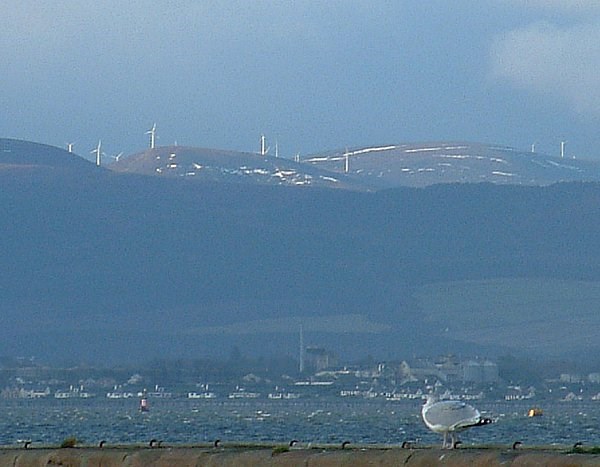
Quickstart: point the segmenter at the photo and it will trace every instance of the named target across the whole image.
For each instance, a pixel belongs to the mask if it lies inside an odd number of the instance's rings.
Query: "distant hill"
[[[570,181],[600,181],[600,162],[554,157],[544,154],[519,151],[509,147],[476,143],[454,142],[429,143],[358,147],[324,152],[301,158],[298,162],[287,159],[242,152],[176,146],[160,147],[122,158],[108,167],[114,171],[172,178],[176,177],[205,182],[257,184],[318,187],[374,191],[404,186],[421,187],[443,183],[488,183],[541,186]]]
[[[303,159],[302,162],[333,172],[342,173],[346,171],[348,176],[375,189],[381,189],[402,186],[421,187],[442,183],[475,183],[488,182],[498,184],[507,184],[541,186],[567,181],[600,181],[600,162],[554,157],[545,154],[519,151],[509,147],[476,143],[454,142],[435,142],[416,144],[400,144],[383,146],[359,147],[321,153]]]
[[[226,183],[216,180],[188,184],[189,177],[152,176],[103,170],[64,151],[50,149],[39,153],[35,144],[18,152],[0,152],[0,166],[39,167],[34,170],[0,170],[0,292],[0,355],[111,362],[227,354],[233,346],[252,354],[297,353],[299,325],[304,327],[306,345],[324,345],[343,357],[356,358],[370,354],[384,359],[452,352],[464,355],[497,355],[503,353],[549,352],[592,355],[598,344],[589,337],[600,330],[600,320],[594,305],[600,281],[600,184],[573,182],[540,187],[491,184],[443,184],[420,188],[401,187],[373,192],[354,190],[300,189],[261,183]],[[535,343],[522,341],[527,326],[540,335]],[[572,322],[573,308],[586,325],[579,334]],[[569,330],[568,345],[553,345],[564,328]],[[76,170],[57,170],[64,165]]]
[[[94,164],[74,154],[60,148],[48,145],[15,139],[0,138],[0,170],[19,169],[41,169],[91,171],[99,169]]]
[[[298,163],[288,159],[243,152],[176,146],[151,149],[123,158],[109,166],[112,171],[157,176],[165,178],[184,178],[188,180],[206,182],[318,187],[323,188],[339,188],[363,190],[367,188],[359,181],[350,179],[344,174],[330,172],[311,165]]]

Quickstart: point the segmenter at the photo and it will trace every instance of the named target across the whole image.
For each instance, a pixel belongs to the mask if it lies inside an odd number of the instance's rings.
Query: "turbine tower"
[[[67,149],[69,153],[72,153],[73,151],[74,143],[67,143]]]
[[[262,134],[260,140],[260,154],[261,156],[265,156],[267,154],[268,150],[266,147],[266,139],[264,134]]]
[[[304,360],[304,342],[303,327],[301,323],[300,328],[300,340],[299,345],[300,343],[300,350],[299,348],[300,353],[299,358],[299,371],[300,373],[304,373],[304,369],[305,365]]]
[[[156,123],[154,123],[152,128],[146,132],[146,134],[150,134],[150,147],[151,149],[155,149],[156,129]]]
[[[565,145],[567,141],[561,141],[560,152],[560,157],[563,158],[564,158],[565,150],[564,152],[565,146]]]
[[[531,144],[531,152],[534,153],[535,153],[535,148],[536,144],[535,142]]]
[[[346,148],[346,150],[344,154],[345,162],[344,169],[344,173],[346,173],[346,175],[349,171],[349,158],[350,154]]]
[[[91,151],[91,153],[96,155],[96,166],[100,167],[101,165],[101,159],[102,155],[101,146],[101,140],[99,140],[98,143],[97,147]]]

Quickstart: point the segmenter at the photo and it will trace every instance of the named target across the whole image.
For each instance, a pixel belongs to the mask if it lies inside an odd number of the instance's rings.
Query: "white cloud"
[[[524,89],[560,97],[568,102],[573,109],[579,112],[600,114],[600,43],[600,17],[585,23],[562,27],[546,22],[538,22],[523,28],[513,30],[495,39],[491,51],[491,74],[494,79],[507,82]],[[555,4],[567,3],[555,1]]]

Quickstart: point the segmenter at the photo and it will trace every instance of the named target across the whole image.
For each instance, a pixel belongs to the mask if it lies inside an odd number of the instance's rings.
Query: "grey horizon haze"
[[[36,141],[66,148],[67,143],[75,143],[74,152],[89,159],[100,138],[107,154],[138,152],[149,145],[148,130],[157,123],[157,145],[182,145],[258,152],[260,134],[265,133],[272,148],[278,141],[280,155],[287,157],[347,146],[441,140],[464,140],[503,144],[525,150],[535,143],[537,151],[559,156],[561,141],[567,141],[566,155],[599,160],[600,132],[600,2],[589,0],[534,0],[378,1],[346,0],[285,2],[269,0],[237,1],[90,1],[9,0],[0,4],[0,107],[0,136]]]

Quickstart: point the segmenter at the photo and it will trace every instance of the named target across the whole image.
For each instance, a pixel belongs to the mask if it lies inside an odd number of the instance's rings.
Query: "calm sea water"
[[[345,441],[364,444],[400,444],[406,440],[427,444],[439,444],[441,438],[427,430],[420,418],[421,403],[417,401],[398,402],[363,400],[252,401],[208,400],[152,400],[151,412],[139,413],[137,400],[108,400],[98,399],[66,400],[49,399],[45,400],[8,400],[0,402],[0,445],[13,445],[26,440],[42,444],[56,444],[73,435],[85,444],[95,444],[104,439],[108,444],[147,443],[153,438],[168,443],[183,444],[206,443],[219,439],[225,442],[262,442],[287,443],[293,439],[306,443],[341,443]],[[544,416],[528,418],[526,412],[530,406],[519,402],[488,403],[481,401],[475,405],[496,421],[491,425],[471,429],[461,435],[465,445],[491,444],[496,445],[510,445],[517,440],[530,445],[570,445],[582,441],[586,446],[600,445],[600,402],[582,402],[557,403],[544,407]]]

